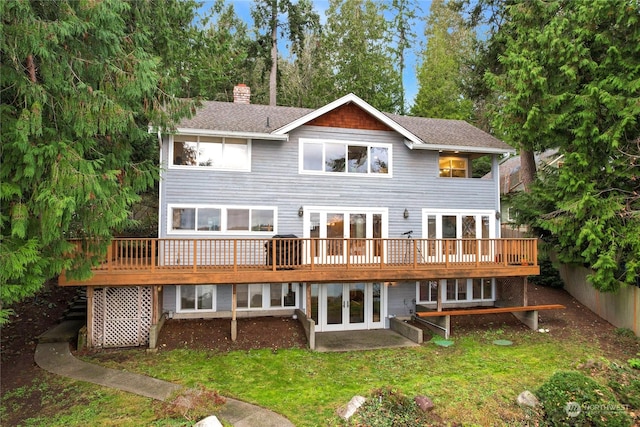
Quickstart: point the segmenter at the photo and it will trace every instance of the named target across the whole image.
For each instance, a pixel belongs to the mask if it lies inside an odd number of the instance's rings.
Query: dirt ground
[[[159,351],[178,348],[203,349],[214,350],[222,352],[237,350],[246,350],[264,348],[278,349],[289,348],[306,348],[307,343],[304,332],[300,322],[289,317],[263,317],[259,318],[238,319],[238,334],[235,343],[231,339],[230,319],[189,320],[173,320],[167,321],[161,331],[158,343]]]
[[[37,342],[36,337],[57,324],[77,292],[75,288],[63,288],[48,283],[40,294],[15,307],[15,314],[9,324],[0,329],[0,394],[33,384],[49,375],[36,366],[33,358]],[[260,348],[306,348],[306,340],[300,323],[290,318],[266,318],[238,319],[238,341],[231,341],[229,320],[171,320],[166,323],[159,339],[160,351],[182,348],[210,349],[223,352],[234,350],[246,350]],[[596,315],[574,299],[565,290],[531,286],[529,290],[529,304],[564,304],[567,310],[540,311],[540,327],[548,329],[553,336],[592,344],[597,342],[610,359],[624,361],[636,355],[640,350],[640,340],[615,334],[616,328]],[[528,329],[508,313],[482,316],[459,316],[452,319],[452,335],[482,328],[500,328],[507,331],[527,331]],[[36,393],[27,393],[24,398],[28,409],[19,414],[8,414],[6,419],[0,421],[0,425],[15,425],[25,418],[36,415],[42,410],[40,396]]]

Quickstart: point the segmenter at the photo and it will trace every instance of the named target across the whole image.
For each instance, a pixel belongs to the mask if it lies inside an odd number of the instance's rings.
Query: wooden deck
[[[85,280],[72,280],[63,273],[58,282],[63,286],[127,286],[136,285],[262,283],[420,280],[469,277],[474,278],[526,276],[539,274],[536,239],[339,239],[295,238],[235,239],[215,238],[211,239],[114,239],[108,247],[104,261],[92,269],[93,276]],[[89,251],[87,242],[76,241],[76,252]]]

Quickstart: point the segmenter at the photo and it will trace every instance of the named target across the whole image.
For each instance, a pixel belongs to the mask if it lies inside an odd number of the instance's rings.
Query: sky
[[[423,47],[425,40],[424,32],[425,26],[425,18],[429,11],[431,4],[430,0],[417,1],[422,11],[417,13],[422,18],[413,23],[413,31],[416,35],[417,39],[413,47],[408,50],[405,54],[405,69],[403,77],[403,81],[405,89],[405,101],[407,106],[411,106],[418,90],[416,75],[417,60],[419,52]],[[236,14],[248,24],[250,29],[253,23],[250,13],[251,6],[254,4],[253,0],[227,0],[227,4],[233,4]],[[326,21],[326,12],[329,6],[329,0],[312,0],[315,11],[319,14],[323,25]],[[214,1],[204,0],[203,10],[209,10]],[[278,47],[281,55],[287,55],[283,45]]]

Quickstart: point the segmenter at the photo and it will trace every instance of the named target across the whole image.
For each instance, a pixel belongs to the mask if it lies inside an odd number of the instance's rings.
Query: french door
[[[305,228],[305,237],[317,238],[312,249],[305,251],[308,257],[314,256],[314,263],[325,264],[341,264],[347,261],[354,263],[370,263],[379,261],[379,257],[382,253],[380,240],[372,243],[371,239],[379,239],[387,236],[387,210],[379,208],[310,208],[305,210],[305,220],[307,224]]]
[[[383,288],[381,283],[331,283],[320,285],[318,314],[320,318],[318,323],[322,331],[356,330],[361,329],[375,329],[384,327],[383,318]]]
[[[423,237],[430,240],[424,244],[423,253],[432,261],[441,260],[445,253],[449,255],[451,261],[474,261],[479,253],[481,261],[491,261],[493,257],[492,249],[489,239],[495,238],[496,234],[495,211],[458,211],[428,210],[424,209],[423,214]],[[438,245],[436,239],[445,239]]]

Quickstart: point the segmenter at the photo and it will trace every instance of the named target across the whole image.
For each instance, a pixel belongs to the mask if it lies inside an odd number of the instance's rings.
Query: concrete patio
[[[389,329],[381,329],[379,330],[364,330],[348,331],[326,332],[317,332],[315,335],[316,351],[321,352],[339,352],[369,350],[388,348],[409,347],[420,346],[416,342],[412,341],[397,333]]]

